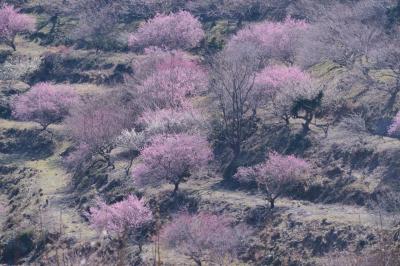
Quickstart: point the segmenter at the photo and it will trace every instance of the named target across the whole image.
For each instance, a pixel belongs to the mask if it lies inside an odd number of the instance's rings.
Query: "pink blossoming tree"
[[[60,122],[64,117],[68,115],[71,106],[79,101],[79,97],[69,85],[55,85],[48,83],[38,83],[27,92],[16,97],[12,103],[13,115],[16,118],[25,121],[34,121],[38,123],[46,130],[49,125],[55,123]]]
[[[129,45],[134,48],[143,48],[153,46],[166,47],[172,49],[188,49],[196,47],[204,37],[204,32],[201,23],[187,11],[182,11],[168,15],[159,14],[141,25],[138,30],[129,37]]]
[[[393,120],[393,121],[388,130],[388,134],[391,135],[395,135],[399,133],[400,133],[400,112],[398,112],[394,119]]]
[[[303,21],[293,19],[288,17],[284,22],[275,22],[267,21],[250,25],[239,31],[228,43],[227,48],[230,49],[236,50],[236,47],[242,43],[248,43],[257,46],[260,56],[277,59],[290,64],[294,64],[297,47],[300,43],[300,38],[308,28],[308,24]]]
[[[16,48],[15,43],[15,38],[18,34],[26,32],[33,32],[35,29],[35,24],[36,22],[34,18],[28,15],[19,13],[19,11],[12,6],[7,4],[2,6],[0,10],[0,41],[11,47],[15,52]]]
[[[157,69],[159,65],[163,65],[170,62],[177,60],[182,61],[193,61],[193,56],[181,50],[167,50],[157,47],[150,47],[144,49],[144,53],[136,58],[135,59],[132,64],[133,69],[135,74],[134,77],[137,81],[144,80],[150,75],[154,73]]]
[[[204,90],[208,82],[206,73],[196,62],[189,60],[178,55],[165,58],[155,64],[155,68],[152,73],[148,75],[145,79],[139,82],[141,84],[136,88],[139,97],[148,108],[179,108],[184,107],[187,103],[185,99],[196,94],[200,91]]]
[[[175,249],[191,259],[198,265],[202,265],[203,261],[210,263],[215,263],[218,265],[225,265],[233,260],[241,250],[245,244],[244,240],[250,233],[246,226],[242,225],[231,227],[229,219],[223,216],[215,215],[207,213],[201,213],[194,215],[183,213],[174,218],[171,222],[164,227],[161,232],[160,237],[162,244],[168,248]]]
[[[165,136],[159,135],[153,138],[150,145],[143,149],[140,156],[141,162],[133,171],[133,175],[135,183],[142,186],[147,184],[154,185],[158,185],[164,182],[172,183],[174,186],[173,196],[178,190],[179,184],[183,182],[197,170],[207,165],[212,157],[212,153],[209,144],[203,137],[198,135],[178,134]]]
[[[133,161],[144,147],[150,142],[152,138],[158,135],[163,135],[185,133],[196,133],[200,130],[206,129],[206,121],[197,110],[191,108],[179,109],[181,110],[167,109],[148,110],[144,111],[137,121],[137,129],[123,130],[116,140],[116,145],[126,150],[131,155],[128,166],[126,169],[127,175],[129,174]]]
[[[70,115],[65,121],[65,126],[66,132],[78,145],[82,145],[90,150],[91,153],[100,155],[105,159],[109,166],[114,167],[109,154],[115,146],[115,139],[123,130],[132,126],[134,119],[133,111],[119,102],[119,100],[113,98],[109,95],[102,95],[104,96],[90,98],[75,105],[71,109]]]
[[[274,208],[275,201],[287,188],[295,183],[303,180],[308,174],[310,170],[310,165],[305,161],[292,155],[284,156],[286,155],[281,155],[275,152],[270,152],[267,161],[258,165],[251,167],[240,167],[235,175],[238,180],[247,181],[256,181],[260,188],[264,190],[266,194],[266,199],[270,204],[271,209]]]
[[[100,200],[97,201],[97,207],[92,207],[88,216],[91,225],[96,231],[101,232],[105,230],[106,232],[115,236],[123,242],[123,244],[127,241],[129,236],[133,237],[138,245],[141,252],[142,248],[142,245],[145,238],[143,232],[143,228],[151,222],[153,218],[151,211],[143,199],[139,199],[134,196],[128,196],[125,200],[109,205]]]
[[[299,68],[294,66],[289,67],[285,66],[280,66],[268,66],[258,73],[255,79],[255,84],[261,92],[260,94],[264,95],[271,99],[273,104],[273,111],[278,117],[282,117],[288,125],[289,123],[289,119],[292,114],[292,109],[295,102],[300,99],[305,99],[312,100],[318,95],[319,91],[313,84],[310,75],[303,71]]]

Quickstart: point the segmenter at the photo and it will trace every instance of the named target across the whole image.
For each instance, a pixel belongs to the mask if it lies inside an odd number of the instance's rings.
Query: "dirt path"
[[[37,171],[36,179],[33,185],[42,191],[43,195],[42,197],[44,201],[42,215],[43,226],[48,230],[59,232],[61,230],[63,236],[72,237],[79,240],[86,241],[92,239],[94,236],[94,232],[90,229],[88,225],[74,208],[70,207],[72,199],[69,193],[68,188],[70,181],[71,175],[64,171],[59,164],[59,155],[66,147],[66,143],[57,143],[57,148],[52,156],[42,160],[26,161],[25,166]]]
[[[34,220],[39,222],[44,229],[49,232],[62,232],[63,236],[75,238],[75,239],[85,241],[93,239],[94,233],[80,215],[75,208],[72,207],[72,198],[68,190],[71,178],[70,174],[66,172],[60,164],[60,155],[68,146],[67,142],[61,141],[54,137],[55,147],[51,156],[43,159],[28,159],[18,153],[4,154],[0,154],[0,163],[14,165],[18,166],[20,169],[27,168],[31,169],[34,174],[32,177],[22,181],[22,186],[24,186],[24,193],[27,203],[24,210],[35,215]],[[37,126],[35,123],[6,120],[0,119],[0,130],[14,129],[19,130],[36,130]],[[35,201],[32,196],[40,192],[39,202]],[[53,128],[56,132],[57,136],[57,128]]]

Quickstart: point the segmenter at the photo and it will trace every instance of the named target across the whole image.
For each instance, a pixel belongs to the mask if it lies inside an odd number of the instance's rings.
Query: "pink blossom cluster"
[[[294,90],[302,88],[311,88],[311,82],[312,84],[311,76],[307,73],[303,71],[297,66],[291,66],[275,65],[273,66],[268,66],[261,71],[261,72],[257,74],[255,81],[256,84],[264,90],[262,91],[273,93],[281,89],[287,88],[289,90]]]
[[[150,145],[143,149],[140,156],[141,162],[133,171],[134,182],[139,185],[158,185],[164,182],[173,183],[177,187],[184,179],[190,176],[195,171],[206,165],[212,158],[212,153],[209,145],[205,138],[199,135],[190,135],[184,134],[166,135],[158,135],[153,138]]]
[[[144,100],[144,102],[148,103],[149,108],[177,108],[184,107],[186,103],[186,98],[190,96],[194,96],[197,92],[203,90],[207,84],[207,78],[205,73],[202,68],[193,61],[185,60],[173,56],[170,60],[164,60],[156,65],[155,71],[145,79],[137,89],[138,93]]]
[[[38,83],[27,92],[16,97],[12,103],[13,115],[16,118],[25,121],[34,121],[42,125],[44,129],[49,125],[53,123],[60,122],[69,112],[71,106],[79,101],[79,98],[71,86],[65,85],[54,85],[50,83]]]
[[[318,86],[314,85],[311,76],[296,66],[291,66],[275,65],[273,66],[268,66],[255,76],[255,84],[260,94],[267,98],[265,100],[272,100],[273,107],[273,112],[279,117],[283,117],[287,118],[290,117],[293,104],[296,100],[303,99],[312,99],[316,97],[320,91]]]
[[[258,46],[263,56],[275,58],[286,62],[293,63],[294,58],[294,53],[298,44],[298,41],[301,36],[307,29],[308,25],[305,21],[297,20],[288,17],[282,22],[275,22],[267,21],[250,25],[239,31],[228,43],[228,49],[235,49],[235,47],[242,43],[247,43]]]
[[[2,41],[9,45],[15,49],[14,45],[14,41],[15,37],[18,33],[31,32],[35,30],[35,23],[36,23],[34,18],[25,14],[20,14],[18,10],[13,7],[13,6],[5,4],[0,10],[0,41]]]
[[[275,152],[270,152],[268,155],[268,160],[265,162],[255,166],[251,167],[240,167],[237,172],[235,176],[238,180],[246,181],[250,181],[254,180],[263,185],[274,182],[275,183],[285,183],[293,181],[300,179],[306,175],[310,169],[310,165],[305,161],[293,155],[282,155]]]
[[[388,130],[388,134],[390,135],[394,135],[400,132],[400,112],[398,112],[394,119],[393,120],[393,121]]]
[[[269,181],[273,180],[278,183],[283,184],[302,179],[307,174],[310,169],[310,165],[305,161],[293,155],[281,155],[275,152],[270,152],[268,156],[268,160],[258,168],[259,174],[257,178],[259,183],[263,184],[268,185]]]
[[[138,232],[145,225],[152,221],[153,218],[151,210],[147,206],[144,199],[139,199],[134,196],[128,196],[125,200],[109,205],[100,200],[97,200],[97,207],[90,208],[89,221],[94,229],[100,232],[105,230],[109,233],[118,235]]]
[[[163,65],[169,62],[177,60],[183,61],[184,60],[190,60],[191,56],[187,53],[181,50],[167,50],[157,47],[150,47],[144,49],[144,53],[136,58],[133,62],[133,68],[135,72],[135,77],[140,80],[143,80],[156,71],[158,65]]]
[[[231,221],[227,217],[220,215],[216,215],[208,213],[201,213],[194,215],[184,213],[179,215],[163,228],[160,237],[162,242],[166,247],[179,249],[185,255],[193,259],[200,266],[202,260],[210,261],[218,264],[230,257],[235,257],[240,250],[243,244],[242,240],[246,238],[251,232],[244,226],[231,227]]]
[[[129,46],[136,48],[143,48],[151,46],[156,46],[174,49],[188,49],[196,47],[204,37],[204,32],[201,23],[187,11],[181,11],[168,15],[158,14],[153,18],[142,24],[136,32],[130,35],[129,40]]]
[[[275,152],[270,152],[268,155],[268,159],[266,162],[250,167],[240,167],[234,177],[240,181],[248,182],[255,181],[259,186],[261,188],[265,190],[267,200],[271,202],[271,208],[274,208],[274,202],[283,192],[286,188],[303,179],[309,174],[311,166],[307,162],[293,155],[282,155]]]
[[[65,122],[69,135],[78,143],[88,145],[91,150],[102,149],[113,141],[117,135],[121,133],[123,129],[129,126],[132,119],[130,110],[123,108],[111,99],[107,100],[108,99],[90,99],[74,106],[69,117],[67,118]]]

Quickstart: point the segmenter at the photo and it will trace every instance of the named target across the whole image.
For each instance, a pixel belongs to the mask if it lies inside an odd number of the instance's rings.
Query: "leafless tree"
[[[119,9],[118,1],[114,2],[109,0],[89,0],[85,1],[77,0],[72,0],[71,7],[73,10],[74,16],[79,22],[76,28],[71,32],[71,36],[73,39],[82,40],[89,42],[98,48],[101,44],[114,37],[115,30],[118,20],[118,7]]]
[[[217,121],[221,128],[221,134],[233,152],[233,158],[224,175],[229,179],[236,170],[236,162],[241,152],[244,141],[250,137],[255,132],[257,125],[257,111],[262,99],[255,85],[255,81],[256,71],[263,65],[263,60],[256,51],[256,47],[249,47],[250,43],[244,43],[241,47],[237,46],[235,50],[224,50],[217,56],[212,65],[212,74],[210,88],[213,95],[216,101],[218,110]]]
[[[304,43],[300,58],[303,65],[308,66],[328,60],[345,67],[352,68],[363,56],[368,60],[370,53],[380,42],[385,34],[385,28],[386,10],[385,1],[376,1],[369,0],[346,4],[340,3],[322,12],[326,13],[313,25],[304,38]]]
[[[390,90],[387,86],[383,85],[374,77],[373,72],[376,68],[376,53],[385,53],[381,47],[385,46],[384,40],[388,40],[388,32],[386,28],[387,22],[387,8],[391,1],[379,1],[367,0],[355,2],[345,2],[336,4],[321,11],[323,15],[310,28],[303,38],[303,44],[298,53],[298,61],[305,67],[309,67],[316,64],[329,61],[335,64],[343,70],[337,87],[347,88],[355,84],[359,84],[364,87],[359,96],[374,89],[389,89],[393,94],[392,99],[396,99],[397,92],[394,85]],[[396,50],[388,47],[389,50]]]
[[[39,29],[46,27],[50,22],[51,24],[51,28],[49,32],[49,35],[53,35],[59,25],[61,16],[70,15],[72,10],[71,5],[73,0],[44,0],[40,1],[39,6],[43,8],[43,9],[50,17],[46,23],[42,24],[42,25]]]

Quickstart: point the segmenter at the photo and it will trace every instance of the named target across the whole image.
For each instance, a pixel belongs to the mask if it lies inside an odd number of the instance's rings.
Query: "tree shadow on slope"
[[[21,130],[12,128],[0,131],[0,153],[10,160],[18,159],[19,160],[37,160],[46,158],[52,155],[55,149],[55,145],[52,139],[52,135],[48,132],[42,131],[35,129],[23,129]]]
[[[232,154],[229,149],[221,145],[215,149],[216,157],[221,163],[221,167],[220,171],[226,173],[228,167],[235,168],[231,170],[232,176],[236,173],[237,168],[251,166],[265,161],[268,152],[273,151],[283,154],[294,154],[301,157],[312,145],[313,140],[311,134],[303,134],[303,132],[296,129],[293,129],[282,123],[278,123],[276,124],[265,124],[259,128],[257,132],[244,143],[242,151],[239,157],[234,164],[231,164],[232,158]],[[220,185],[226,189],[237,189],[243,187],[233,177],[223,179]],[[254,187],[252,184],[250,188]]]
[[[158,194],[156,198],[152,198],[149,202],[152,209],[159,213],[160,217],[166,217],[173,214],[183,211],[191,213],[196,213],[198,209],[199,202],[199,198],[194,195],[190,195],[184,192],[179,192],[175,196],[171,196],[171,191],[163,191]]]

